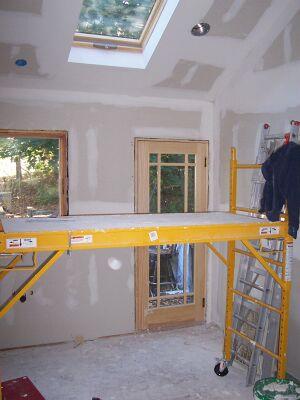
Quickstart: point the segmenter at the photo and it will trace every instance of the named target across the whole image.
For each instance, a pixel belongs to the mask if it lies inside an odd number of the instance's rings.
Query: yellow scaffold
[[[227,266],[227,293],[224,350],[224,366],[232,361],[232,345],[233,335],[239,335],[264,352],[278,360],[277,378],[284,378],[286,373],[287,351],[288,321],[291,284],[291,257],[293,241],[288,234],[288,221],[271,222],[255,216],[255,211],[236,206],[237,188],[237,170],[242,169],[261,168],[256,164],[237,164],[235,148],[231,152],[230,195],[230,212],[220,212],[185,214],[166,214],[144,215],[140,214],[93,216],[85,216],[83,225],[81,216],[65,217],[54,219],[48,225],[28,220],[23,222],[19,219],[3,220],[3,230],[0,234],[0,253],[5,256],[9,256],[13,259],[4,267],[0,269],[0,283],[5,284],[4,278],[13,271],[33,270],[31,274],[23,283],[0,307],[0,319],[4,316],[19,300],[55,263],[66,251],[87,250],[106,248],[148,246],[181,243],[203,243]],[[274,353],[252,340],[233,328],[233,305],[235,296],[241,296],[280,315],[280,329],[278,353]],[[241,252],[257,260],[282,288],[281,308],[276,308],[250,296],[237,291],[234,287],[235,262],[236,254]],[[284,241],[283,262],[276,261],[277,266],[281,267],[281,275],[277,274],[271,266],[275,261],[262,255],[253,247],[250,240],[280,238]],[[33,253],[33,263],[29,266],[18,266],[23,255]],[[216,242],[228,242],[227,259],[214,246]],[[50,252],[46,259],[40,262],[38,255],[43,252]],[[108,226],[102,228],[100,224],[111,220],[116,221]],[[237,249],[237,242],[241,242],[248,251]],[[5,228],[7,223],[11,224],[9,230]],[[244,215],[251,211],[252,217]],[[100,223],[95,226],[98,217]]]

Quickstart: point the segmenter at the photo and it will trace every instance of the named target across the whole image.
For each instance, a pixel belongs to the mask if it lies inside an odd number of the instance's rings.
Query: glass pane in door
[[[180,249],[184,246],[182,245],[172,244],[174,245],[165,245],[160,247],[160,296],[166,295],[183,294],[184,284],[184,259],[182,258]]]
[[[149,212],[152,213],[156,213],[158,212],[157,205],[158,205],[157,200],[157,166],[153,166],[151,165],[149,169]]]
[[[188,212],[194,212],[195,210],[195,167],[193,166],[189,166],[188,169]]]
[[[183,154],[161,154],[161,162],[164,163],[184,163],[185,159],[185,155]]]
[[[184,175],[185,167],[177,166],[161,166],[161,185],[160,189],[161,195],[161,213],[180,213],[184,212]]]

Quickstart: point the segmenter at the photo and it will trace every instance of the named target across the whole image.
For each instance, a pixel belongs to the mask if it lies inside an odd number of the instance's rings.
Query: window
[[[63,131],[22,131],[0,130],[0,216],[13,217],[55,217],[59,215],[67,215],[68,211],[67,188],[67,133]]]
[[[79,20],[74,39],[76,45],[82,45],[86,46],[88,41],[92,47],[107,49],[121,49],[142,51],[159,17],[166,0],[84,0],[79,18]]]

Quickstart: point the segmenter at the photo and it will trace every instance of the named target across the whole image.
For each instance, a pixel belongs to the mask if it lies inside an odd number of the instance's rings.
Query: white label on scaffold
[[[270,226],[266,227],[261,227],[259,233],[260,231],[260,235],[273,235],[278,234],[280,233],[280,229],[279,226]]]
[[[71,245],[88,244],[94,243],[93,242],[93,235],[77,235],[75,236],[71,236],[70,243],[71,241]]]
[[[149,232],[149,235],[150,241],[154,241],[158,240],[158,235],[157,231],[151,231],[153,232]]]
[[[6,239],[6,247],[7,249],[22,248],[33,248],[37,247],[37,238],[14,238],[10,239]]]
[[[292,268],[293,264],[293,243],[288,243],[286,247],[286,258],[285,277],[285,281],[291,281]]]

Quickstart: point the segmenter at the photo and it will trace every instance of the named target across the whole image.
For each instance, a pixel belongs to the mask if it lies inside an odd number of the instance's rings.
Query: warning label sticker
[[[14,238],[10,239],[6,239],[6,247],[7,249],[22,248],[33,248],[37,247],[37,238]]]
[[[150,241],[154,241],[158,240],[158,235],[157,231],[151,231],[153,232],[149,232],[149,235]]]
[[[279,226],[270,226],[266,227],[261,227],[260,230],[260,235],[274,235],[279,234],[280,230]]]
[[[293,258],[293,243],[288,243],[286,247],[286,261],[285,276],[285,280],[287,281],[291,281],[292,276]]]
[[[87,244],[89,244],[93,243],[93,235],[78,235],[74,236],[71,236],[71,241],[70,239],[71,245]]]

